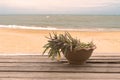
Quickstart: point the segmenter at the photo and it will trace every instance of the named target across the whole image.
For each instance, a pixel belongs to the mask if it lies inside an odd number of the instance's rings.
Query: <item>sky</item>
[[[0,0],[0,14],[73,14],[90,15],[120,15],[120,0]]]

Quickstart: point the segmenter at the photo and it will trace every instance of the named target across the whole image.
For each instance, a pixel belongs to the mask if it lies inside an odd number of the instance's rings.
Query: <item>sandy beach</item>
[[[11,54],[9,53],[16,54],[22,54],[26,53],[31,54],[41,54],[43,51],[43,45],[46,44],[47,40],[47,39],[44,37],[49,35],[47,34],[53,31],[51,30],[35,30],[19,29],[12,29],[4,28],[0,28],[0,53],[5,54],[3,53],[7,54]],[[69,31],[73,37],[74,35],[75,39],[76,37],[82,41],[87,42],[92,41],[96,44],[97,48],[94,52],[97,53],[120,53],[120,31]],[[64,31],[61,31],[57,30],[53,32],[61,33],[64,33]]]

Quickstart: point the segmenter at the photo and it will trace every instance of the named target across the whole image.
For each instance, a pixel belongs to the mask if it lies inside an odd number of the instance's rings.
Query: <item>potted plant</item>
[[[49,37],[45,37],[48,39],[48,43],[43,46],[45,49],[43,53],[44,54],[47,50],[48,52],[48,56],[52,58],[53,59],[58,58],[56,59],[60,59],[61,57],[61,53],[64,55],[70,64],[82,64],[86,62],[86,61],[91,55],[93,51],[96,47],[93,43],[93,42],[86,43],[82,42],[78,39],[73,38],[68,32],[65,32],[65,34],[57,34],[53,32],[53,36],[51,33],[49,33]]]

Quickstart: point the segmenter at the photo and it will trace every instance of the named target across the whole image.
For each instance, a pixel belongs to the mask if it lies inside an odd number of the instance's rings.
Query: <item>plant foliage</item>
[[[62,52],[64,55],[65,55],[70,52],[83,49],[89,50],[90,49],[94,49],[95,48],[95,44],[94,46],[93,42],[86,43],[82,42],[80,42],[80,40],[74,38],[67,32],[64,33],[66,34],[58,34],[53,32],[53,34],[49,33],[49,37],[45,37],[48,39],[48,43],[43,46],[45,49],[43,53],[44,54],[47,50],[48,52],[49,58],[50,56],[53,60],[55,58],[60,59],[61,55]]]

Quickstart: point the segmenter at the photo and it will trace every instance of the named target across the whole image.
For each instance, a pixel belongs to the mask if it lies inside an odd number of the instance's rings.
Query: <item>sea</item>
[[[120,31],[120,16],[118,15],[115,16],[111,15],[53,15],[47,14],[49,15],[0,15],[0,27],[3,28],[9,28],[26,29],[35,29],[39,30],[37,29],[44,30],[72,30],[89,31]]]

